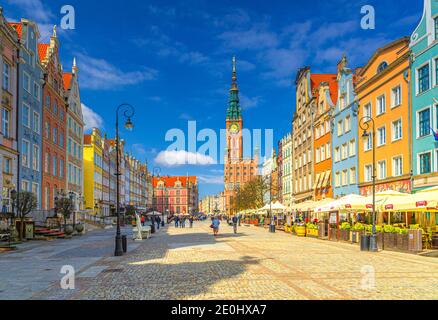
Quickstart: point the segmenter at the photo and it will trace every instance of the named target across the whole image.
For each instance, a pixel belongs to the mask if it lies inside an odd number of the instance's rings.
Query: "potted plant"
[[[350,234],[351,226],[349,222],[343,222],[340,227],[340,240],[343,241],[347,241],[347,243],[350,239]]]
[[[397,241],[397,249],[403,251],[408,251],[409,249],[409,236],[408,231],[407,229],[397,228],[399,229],[397,235],[396,233]]]
[[[318,236],[318,226],[312,223],[307,223],[306,226],[306,236],[310,237],[314,237],[317,238]]]
[[[365,229],[365,225],[364,225],[361,223],[356,223],[352,228],[352,243],[359,243],[361,234],[363,233]]]
[[[386,225],[383,227],[384,235],[384,245],[385,249],[392,249],[396,248],[396,240],[397,242],[396,235],[396,231],[394,226],[390,225]]]
[[[338,239],[338,229],[337,224],[330,224],[329,236],[329,240],[333,241],[337,241]]]

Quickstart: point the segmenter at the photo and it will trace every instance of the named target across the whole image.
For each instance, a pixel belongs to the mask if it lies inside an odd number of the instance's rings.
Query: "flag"
[[[438,131],[436,131],[432,128],[430,128],[433,134],[435,141],[438,142]]]

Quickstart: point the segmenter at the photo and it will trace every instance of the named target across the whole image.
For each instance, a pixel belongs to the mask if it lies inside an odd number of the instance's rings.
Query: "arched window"
[[[384,62],[380,63],[378,67],[377,73],[381,73],[383,71],[388,67],[388,64],[385,60]]]

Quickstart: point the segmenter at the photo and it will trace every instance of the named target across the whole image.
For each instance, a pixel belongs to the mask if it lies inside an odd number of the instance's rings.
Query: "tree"
[[[74,208],[73,198],[69,196],[65,193],[61,193],[55,198],[55,202],[56,212],[60,212],[63,216],[64,220],[64,230],[66,229],[67,223],[67,219],[69,219],[72,212]]]
[[[243,187],[236,191],[235,196],[232,198],[231,205],[236,212],[249,209],[256,209],[260,208],[264,206],[264,195],[269,191],[270,185],[269,181],[258,175],[257,177],[246,183]]]
[[[37,199],[34,193],[30,192],[26,192],[24,191],[18,193],[16,199],[13,201],[15,201],[14,205],[17,209],[17,213],[20,218],[21,222],[20,231],[20,241],[24,240],[23,239],[24,233],[24,220],[27,215],[33,210],[37,208]]]

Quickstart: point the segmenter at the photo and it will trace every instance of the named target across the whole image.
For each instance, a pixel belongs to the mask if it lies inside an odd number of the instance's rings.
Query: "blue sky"
[[[223,129],[231,76],[231,57],[236,54],[238,62],[238,78],[245,127],[253,129],[274,129],[275,142],[290,130],[295,104],[294,79],[298,68],[310,64],[313,73],[335,73],[337,63],[345,51],[351,67],[363,66],[375,49],[402,36],[409,36],[421,18],[423,0],[406,0],[354,1],[347,0],[281,1],[202,1],[198,0],[176,1],[149,1],[117,0],[97,1],[72,0],[67,3],[74,6],[76,15],[76,30],[59,30],[58,34],[61,42],[61,58],[65,70],[71,70],[71,62],[76,55],[80,72],[81,96],[85,109],[88,126],[97,125],[110,136],[114,135],[115,109],[118,104],[128,102],[135,106],[136,114],[133,120],[136,125],[134,132],[122,132],[128,144],[126,149],[142,160],[147,159],[150,167],[160,166],[162,174],[190,174],[199,176],[201,196],[222,191],[222,165],[188,165],[169,167],[160,163],[158,155],[170,145],[164,138],[168,129],[179,128],[187,132],[187,120],[196,120],[198,129],[210,128],[216,130]],[[42,41],[47,41],[53,24],[59,25],[62,17],[60,10],[66,1],[16,0],[2,0],[6,18],[17,20],[22,17],[37,21],[43,35]],[[361,7],[366,4],[374,6],[376,13],[376,30],[364,30],[360,29]]]

